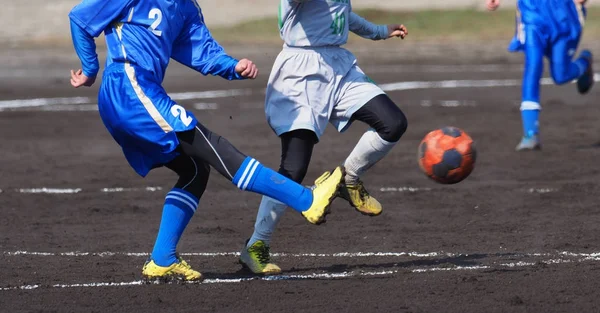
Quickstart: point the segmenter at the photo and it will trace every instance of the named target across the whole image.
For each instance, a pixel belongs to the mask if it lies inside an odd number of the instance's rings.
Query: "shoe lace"
[[[192,270],[191,266],[182,258],[177,254],[176,255],[176,256],[179,262],[179,266],[182,267],[186,269],[186,271]]]
[[[250,248],[251,252],[253,252],[256,256],[260,263],[263,264],[270,263],[270,247],[266,245],[256,245]]]
[[[359,180],[356,185],[360,196],[362,200],[363,200],[371,195],[369,193],[364,186],[363,182]]]

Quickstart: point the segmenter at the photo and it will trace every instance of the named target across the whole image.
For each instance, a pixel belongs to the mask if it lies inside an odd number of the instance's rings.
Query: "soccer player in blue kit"
[[[256,160],[241,153],[224,138],[212,132],[198,122],[194,115],[172,100],[161,86],[168,63],[171,58],[205,75],[217,75],[229,80],[255,78],[258,73],[256,66],[247,59],[237,60],[226,54],[223,49],[211,36],[204,22],[200,7],[195,0],[126,0],[120,1],[84,0],[69,13],[73,43],[83,69],[71,72],[72,87],[92,86],[100,68],[94,38],[104,32],[107,45],[107,58],[98,97],[99,113],[106,128],[121,147],[128,162],[139,175],[146,176],[151,169],[164,166],[178,174],[179,178],[174,187],[166,196],[159,231],[151,256],[143,266],[142,275],[146,280],[155,281],[183,280],[198,281],[203,277],[176,254],[176,246],[184,230],[196,210],[207,183],[211,166],[240,189],[254,192],[274,198],[299,211],[310,223],[317,224],[323,222],[329,206],[335,197],[344,175],[343,167],[327,172],[317,181],[312,189],[308,189],[262,165]]]
[[[540,82],[543,72],[543,59],[545,55],[549,60],[551,76],[556,84],[560,85],[576,80],[579,93],[584,94],[590,90],[594,82],[592,53],[587,50],[583,50],[575,61],[572,60],[580,40],[586,15],[585,4],[586,0],[517,0],[517,27],[515,36],[508,47],[510,52],[523,51],[525,56],[525,65],[523,77],[521,111],[524,134],[516,149],[517,151],[530,150],[539,150],[541,146],[539,135],[540,91]],[[496,10],[500,4],[500,0],[486,0],[488,10]]]

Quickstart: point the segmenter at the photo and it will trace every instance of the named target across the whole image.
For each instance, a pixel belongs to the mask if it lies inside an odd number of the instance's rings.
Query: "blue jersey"
[[[228,79],[242,79],[235,71],[237,60],[225,54],[224,50],[211,36],[204,22],[201,11],[195,0],[84,0],[70,12],[72,35],[75,49],[81,60],[84,74],[89,77],[96,76],[99,68],[94,38],[105,32],[108,52],[106,66],[99,92],[98,101],[100,115],[107,129],[122,148],[126,158],[139,175],[145,176],[152,168],[166,164],[177,156],[179,143],[177,133],[187,131],[196,127],[197,121],[194,115],[172,100],[161,85],[168,63],[171,58],[204,74],[218,75]]]
[[[572,0],[518,0],[517,4],[516,29],[515,35],[508,50],[514,51],[523,50],[523,46],[525,42],[525,27],[535,28],[545,46],[540,48],[546,49],[560,40],[564,40],[577,42],[580,37],[586,17],[586,11],[584,6],[576,3]]]
[[[127,62],[154,75],[155,80],[162,81],[167,66],[171,58],[206,75],[210,74],[222,76],[228,79],[239,78],[233,69],[238,61],[226,55],[223,49],[211,36],[204,22],[201,10],[195,0],[122,0],[118,1],[96,0],[85,0],[70,11],[70,20],[92,37],[96,37],[105,32],[108,51],[106,67],[116,62]]]

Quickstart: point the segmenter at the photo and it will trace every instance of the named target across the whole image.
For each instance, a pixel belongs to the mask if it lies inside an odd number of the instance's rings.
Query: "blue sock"
[[[538,135],[539,131],[539,114],[540,110],[531,110],[527,109],[521,111],[523,127],[525,137],[531,137],[535,135]]]
[[[313,196],[311,190],[276,172],[269,168],[265,167],[256,160],[250,157],[247,157],[236,173],[232,181],[239,189],[255,192],[275,199],[289,206],[298,211],[302,212],[308,210],[313,201]]]
[[[167,194],[163,210],[162,217],[158,234],[152,254],[152,259],[158,266],[169,266],[177,261],[176,252],[176,248],[179,240],[182,234],[196,210],[199,200],[192,194],[181,189],[174,188]]]

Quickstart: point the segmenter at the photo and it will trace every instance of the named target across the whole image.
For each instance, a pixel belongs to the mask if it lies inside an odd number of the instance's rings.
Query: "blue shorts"
[[[128,162],[139,175],[146,176],[152,168],[163,165],[173,160],[179,154],[176,150],[179,144],[176,132],[181,132],[193,129],[196,125],[197,121],[194,115],[173,101],[162,87],[160,82],[151,74],[128,63],[113,63],[104,72],[98,98],[99,112],[104,124],[113,137],[121,147]]]
[[[516,30],[515,35],[510,44],[508,50],[514,52],[524,50],[526,38],[526,33],[534,32],[537,36],[541,45],[540,49],[544,51],[546,56],[550,57],[555,46],[563,48],[565,54],[573,54],[577,48],[582,32],[586,16],[586,10],[584,6],[576,3],[572,0],[518,0],[517,6],[516,23]]]

